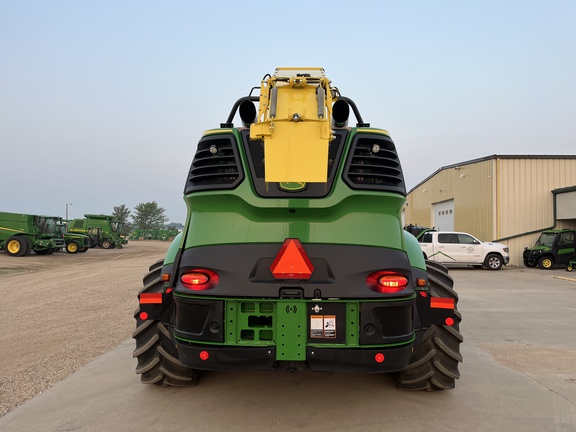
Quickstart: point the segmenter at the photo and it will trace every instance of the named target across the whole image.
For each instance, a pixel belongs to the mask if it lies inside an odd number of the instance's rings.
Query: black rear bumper
[[[191,344],[176,340],[180,359],[186,366],[199,370],[222,371],[237,370],[255,371],[288,370],[303,369],[313,371],[353,372],[372,372],[376,373],[393,372],[404,369],[409,362],[413,347],[412,343],[403,346],[383,349],[317,348],[307,347],[306,352],[306,360],[299,362],[282,362],[276,361],[276,347],[231,347]]]

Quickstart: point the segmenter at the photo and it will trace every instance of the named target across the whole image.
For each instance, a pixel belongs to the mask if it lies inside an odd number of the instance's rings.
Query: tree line
[[[162,229],[169,220],[169,218],[165,216],[165,209],[159,206],[156,201],[152,201],[153,202],[140,203],[134,207],[133,212],[123,204],[118,206],[115,206],[112,214],[116,220],[123,223],[122,235],[128,234],[133,228],[143,230]],[[131,218],[131,223],[127,218]]]

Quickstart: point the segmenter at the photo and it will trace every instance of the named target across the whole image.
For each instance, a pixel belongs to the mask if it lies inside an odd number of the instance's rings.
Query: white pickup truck
[[[509,261],[509,250],[507,246],[499,243],[483,242],[469,234],[460,232],[430,231],[425,231],[417,237],[426,259],[444,264],[451,264],[465,266],[473,266],[479,268],[483,266],[489,270],[499,270],[503,265],[507,265]]]

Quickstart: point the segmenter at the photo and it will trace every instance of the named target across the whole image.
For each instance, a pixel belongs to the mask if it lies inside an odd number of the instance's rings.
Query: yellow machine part
[[[327,182],[328,152],[329,140],[320,138],[320,124],[316,122],[302,122],[294,125],[283,122],[277,122],[274,127],[274,135],[265,139],[265,181],[270,182]]]
[[[327,182],[328,149],[332,134],[330,123],[332,100],[329,82],[325,77],[292,77],[287,81],[285,77],[281,80],[275,76],[262,83],[261,92],[260,109],[257,122],[251,125],[250,135],[251,139],[264,139],[265,173],[265,182]]]

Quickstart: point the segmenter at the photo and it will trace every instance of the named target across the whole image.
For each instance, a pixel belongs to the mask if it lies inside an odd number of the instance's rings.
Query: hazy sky
[[[492,0],[472,1],[412,0],[275,2],[261,1],[0,0],[0,211],[64,216],[67,202],[70,219],[89,213],[109,213],[121,203],[132,209],[136,204],[155,200],[164,209],[171,222],[184,222],[186,211],[182,196],[186,175],[202,132],[225,122],[233,103],[279,66],[321,66],[342,94],[355,100],[366,122],[389,131],[398,148],[409,189],[443,166],[495,154],[575,154],[576,143],[576,0],[518,1]]]

